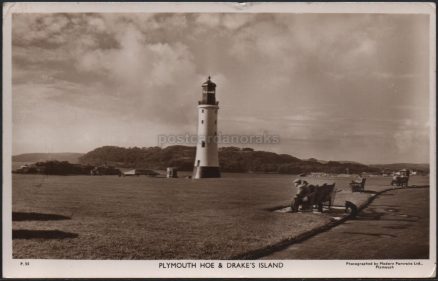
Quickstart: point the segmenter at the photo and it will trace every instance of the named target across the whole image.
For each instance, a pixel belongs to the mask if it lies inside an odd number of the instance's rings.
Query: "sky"
[[[301,158],[314,158],[326,160],[350,160],[364,163],[429,162],[429,20],[427,15],[363,14],[84,14],[57,14],[14,14],[12,32],[13,154],[36,152],[86,152],[104,145],[149,147],[158,145],[158,136],[195,134],[197,129],[197,102],[201,96],[201,85],[210,74],[216,85],[219,104],[218,132],[224,135],[274,135],[279,137],[279,143],[235,145],[288,154]]]

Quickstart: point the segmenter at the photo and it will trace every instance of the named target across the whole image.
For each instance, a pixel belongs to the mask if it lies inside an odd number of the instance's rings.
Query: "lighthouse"
[[[211,77],[209,76],[207,81],[202,84],[202,99],[198,103],[198,130],[197,137],[198,135],[195,161],[194,165],[193,178],[197,179],[202,178],[216,178],[221,177],[218,157],[217,132],[217,124],[219,103],[216,99],[215,93],[216,91],[216,84],[211,81]]]

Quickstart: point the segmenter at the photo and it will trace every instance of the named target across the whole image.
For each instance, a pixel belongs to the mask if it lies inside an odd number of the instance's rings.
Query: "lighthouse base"
[[[199,166],[195,166],[194,169],[193,173],[193,177],[194,179],[205,178],[220,178],[221,176],[220,169],[219,167]]]

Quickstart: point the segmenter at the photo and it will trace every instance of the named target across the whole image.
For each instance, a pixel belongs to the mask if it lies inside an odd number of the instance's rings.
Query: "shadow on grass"
[[[354,219],[355,220],[366,221],[370,221],[381,220],[381,217],[385,214],[382,212],[377,212],[373,209],[370,209],[365,212],[363,211],[358,214]]]
[[[355,235],[363,235],[379,237],[385,237],[396,238],[397,236],[392,234],[382,233],[376,233],[360,232],[343,232],[343,233]]]
[[[57,230],[13,230],[13,231],[12,235],[13,239],[59,239],[74,238],[78,237],[78,234],[74,233],[65,232]]]
[[[64,215],[51,214],[47,214],[31,212],[13,212],[12,215],[12,220],[15,221],[39,221],[60,220],[66,220],[71,219],[71,217],[63,216]]]
[[[415,185],[410,185],[412,186],[405,187],[409,189],[422,188],[430,188],[430,185],[417,185],[419,186]]]
[[[375,194],[378,192],[371,190],[364,190],[359,192],[364,193],[371,194]]]

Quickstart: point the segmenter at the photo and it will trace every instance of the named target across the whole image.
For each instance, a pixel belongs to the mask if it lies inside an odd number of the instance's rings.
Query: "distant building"
[[[167,170],[166,177],[169,178],[176,178],[178,177],[177,170],[175,167],[168,167]]]
[[[138,176],[143,175],[152,176],[156,176],[160,174],[152,170],[142,169],[134,169],[132,170],[128,170],[130,171],[123,172],[123,176]]]

